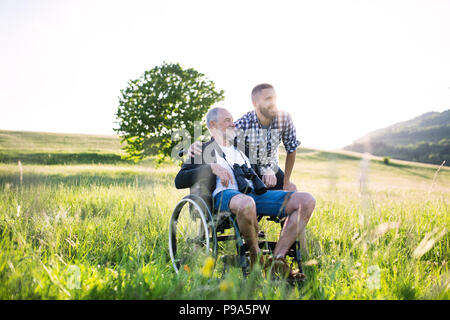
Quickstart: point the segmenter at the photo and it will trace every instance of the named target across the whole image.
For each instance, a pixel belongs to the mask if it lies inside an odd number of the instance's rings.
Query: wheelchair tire
[[[196,195],[190,194],[181,199],[176,206],[172,214],[169,225],[169,251],[172,263],[176,273],[183,269],[190,270],[194,268],[199,268],[207,257],[212,257],[216,260],[217,248],[217,244],[216,233],[211,213],[202,198]]]

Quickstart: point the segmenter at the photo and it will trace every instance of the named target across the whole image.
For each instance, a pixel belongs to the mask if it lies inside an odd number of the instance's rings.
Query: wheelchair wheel
[[[177,273],[181,270],[195,270],[201,267],[207,257],[211,257],[216,258],[217,246],[216,234],[211,214],[202,199],[195,195],[189,195],[180,200],[174,210],[170,221],[169,230],[169,251],[173,266]]]

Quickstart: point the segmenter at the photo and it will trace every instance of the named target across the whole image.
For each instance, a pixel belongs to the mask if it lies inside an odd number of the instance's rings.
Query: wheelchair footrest
[[[226,235],[224,236],[217,236],[216,238],[218,242],[221,241],[223,241],[236,240],[236,236],[232,235]]]
[[[277,242],[271,241],[260,241],[259,244],[259,248],[263,250],[263,251],[268,251],[269,253],[273,252],[277,244]],[[291,257],[296,258],[297,254],[296,253],[297,248],[295,242],[288,250],[286,254],[286,255]],[[264,254],[268,254],[265,252],[264,252]]]
[[[274,250],[277,243],[278,242],[270,241],[260,241],[259,244],[259,248],[261,249],[265,249],[271,251],[273,251]]]

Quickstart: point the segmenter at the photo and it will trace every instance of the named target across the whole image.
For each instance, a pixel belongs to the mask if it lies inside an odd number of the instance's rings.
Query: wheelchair
[[[219,277],[223,276],[233,267],[241,269],[244,279],[249,275],[249,252],[248,247],[240,233],[238,225],[234,215],[230,212],[216,212],[213,208],[212,199],[205,190],[201,191],[201,187],[198,183],[190,189],[190,193],[181,199],[174,208],[169,225],[169,252],[173,267],[177,274],[183,270],[189,271],[195,269],[200,270],[207,256],[213,258],[214,264],[213,268]],[[291,260],[291,264],[296,263],[301,273],[302,271],[301,253],[299,241],[297,239],[288,251],[286,256]],[[277,242],[268,240],[264,232],[260,231],[258,235],[258,243],[262,254],[272,254]],[[258,217],[258,223],[263,218],[277,223],[283,228],[284,220],[277,217]]]

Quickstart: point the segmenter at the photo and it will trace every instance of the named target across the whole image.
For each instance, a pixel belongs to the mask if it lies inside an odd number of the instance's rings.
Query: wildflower
[[[190,273],[191,270],[190,269],[188,265],[184,265],[183,269],[187,272]]]
[[[201,270],[202,275],[205,277],[210,277],[212,274],[214,268],[215,262],[215,261],[212,257],[208,257],[205,261],[205,263],[202,269]]]
[[[229,281],[225,280],[223,281],[219,284],[219,289],[222,293],[226,293],[226,292],[230,291],[230,289],[234,287],[233,283]]]
[[[319,264],[317,263],[319,262],[315,259],[311,259],[313,260],[306,261],[303,265],[307,266],[311,266]]]

